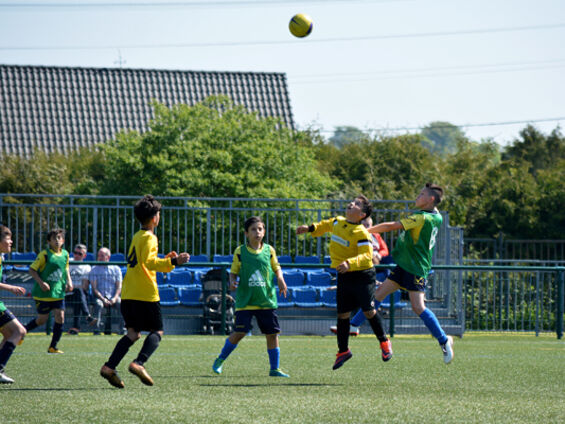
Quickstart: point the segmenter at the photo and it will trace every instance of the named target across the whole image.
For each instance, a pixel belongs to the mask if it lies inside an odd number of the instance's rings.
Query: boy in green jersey
[[[276,310],[278,305],[276,292],[273,282],[274,275],[276,275],[280,293],[287,297],[287,288],[274,248],[262,241],[265,235],[265,226],[260,217],[254,216],[245,221],[244,226],[247,243],[236,248],[229,276],[231,290],[236,290],[235,330],[226,340],[223,348],[213,364],[212,370],[216,373],[221,375],[223,363],[238,344],[252,328],[251,321],[255,315],[260,330],[266,337],[270,368],[269,375],[273,377],[290,377],[279,369],[280,353],[278,334],[280,330]]]
[[[63,352],[56,347],[62,335],[64,322],[65,300],[65,293],[73,290],[72,281],[69,271],[69,254],[63,247],[65,240],[65,230],[56,228],[47,233],[48,248],[40,252],[35,261],[31,264],[29,272],[35,282],[31,295],[35,299],[38,316],[26,324],[27,333],[46,323],[50,312],[54,311],[54,323],[51,343],[48,349],[49,354],[62,354]]]
[[[14,382],[13,379],[4,374],[4,369],[15,348],[21,341],[27,332],[23,326],[6,306],[0,300],[0,332],[3,337],[0,347],[0,384],[10,384]],[[10,253],[12,244],[11,233],[10,229],[0,224],[0,282],[2,278],[2,258],[1,254],[6,253]],[[16,295],[25,295],[25,289],[21,287],[0,283],[0,289],[8,291]]]
[[[375,308],[378,308],[385,297],[401,288],[408,291],[412,309],[422,320],[441,346],[445,363],[449,364],[453,359],[453,338],[445,334],[433,312],[425,307],[424,298],[428,274],[431,269],[431,262],[437,235],[442,223],[442,218],[436,207],[441,201],[443,197],[443,189],[435,184],[427,183],[414,202],[419,211],[399,221],[381,223],[367,229],[371,233],[381,233],[396,230],[403,230],[396,242],[392,254],[397,266],[385,281],[378,289],[375,295]]]

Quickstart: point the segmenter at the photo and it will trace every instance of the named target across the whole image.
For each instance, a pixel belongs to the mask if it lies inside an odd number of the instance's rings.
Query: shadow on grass
[[[17,388],[13,387],[15,388],[4,388],[1,390],[12,391],[67,391],[86,391],[90,392],[98,390],[115,390],[115,389],[111,387],[105,388],[85,388],[87,387],[81,388]]]
[[[255,384],[245,384],[234,383],[230,384],[201,384],[198,386],[207,387],[273,387],[273,383]],[[315,383],[283,383],[275,385],[279,386],[287,386],[308,387],[312,387],[341,386],[344,384],[337,384]]]

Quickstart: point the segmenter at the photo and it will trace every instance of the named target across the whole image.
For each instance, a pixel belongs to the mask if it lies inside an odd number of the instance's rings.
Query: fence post
[[[93,254],[96,259],[97,246],[98,218],[98,207],[94,207],[93,210],[93,221],[92,225],[93,225],[92,246],[92,250]]]
[[[211,210],[209,207],[207,210],[206,236],[206,255],[208,256],[209,260],[212,260],[211,253]]]
[[[222,266],[221,269],[222,291],[221,292],[221,333],[226,336],[226,295],[228,288],[228,283],[226,278],[227,272],[227,266]]]
[[[557,281],[558,283],[557,298],[558,296],[557,303],[556,328],[557,338],[562,340],[563,334],[563,327],[564,305],[564,300],[565,272],[565,268],[561,268],[558,272]]]

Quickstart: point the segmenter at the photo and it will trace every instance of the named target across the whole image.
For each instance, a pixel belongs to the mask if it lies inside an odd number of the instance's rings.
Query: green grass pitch
[[[376,340],[373,336],[352,337],[350,344],[354,357],[339,370],[331,371],[336,351],[336,337],[281,336],[281,368],[291,375],[290,379],[268,377],[268,360],[264,336],[246,337],[225,363],[222,376],[213,374],[211,366],[225,339],[221,336],[165,336],[158,350],[146,365],[155,382],[153,387],[143,386],[137,378],[127,372],[127,366],[141,348],[142,339],[134,345],[117,370],[127,386],[124,390],[115,389],[99,376],[99,370],[118,340],[118,336],[63,336],[59,346],[65,353],[61,355],[46,355],[50,337],[32,334],[17,348],[5,372],[16,380],[15,384],[0,386],[1,423],[350,423],[565,423],[565,342],[550,334],[537,337],[530,334],[482,334],[455,338],[455,360],[448,366],[444,365],[438,343],[429,336],[396,336],[393,341],[394,358],[386,364],[381,361]]]

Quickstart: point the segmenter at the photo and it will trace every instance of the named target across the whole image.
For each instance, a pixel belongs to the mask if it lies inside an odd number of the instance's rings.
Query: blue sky
[[[328,137],[336,126],[349,125],[391,134],[411,132],[434,121],[447,121],[457,125],[473,140],[491,138],[501,144],[509,143],[529,121],[546,133],[565,122],[565,0],[361,0],[337,1],[228,0],[112,1],[108,0],[60,1],[0,1],[0,63],[13,64],[227,71],[286,72],[295,121],[301,129],[310,126],[322,129]],[[292,37],[288,31],[288,20],[298,12],[310,14],[314,21],[314,31],[303,40]]]

